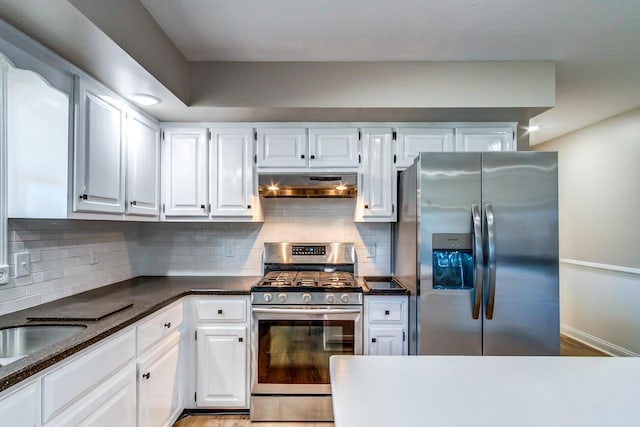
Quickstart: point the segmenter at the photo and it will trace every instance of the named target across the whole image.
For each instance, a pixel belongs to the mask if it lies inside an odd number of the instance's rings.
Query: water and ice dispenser
[[[432,252],[433,272],[433,289],[443,289],[462,290],[473,289],[473,267],[472,234],[440,233],[438,234],[433,234],[432,240],[433,254]]]

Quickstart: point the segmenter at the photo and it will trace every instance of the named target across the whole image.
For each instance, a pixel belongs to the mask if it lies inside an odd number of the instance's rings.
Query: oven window
[[[259,334],[258,357],[258,383],[287,384],[329,384],[329,359],[331,355],[354,355],[354,321],[350,320],[260,320],[258,330]]]

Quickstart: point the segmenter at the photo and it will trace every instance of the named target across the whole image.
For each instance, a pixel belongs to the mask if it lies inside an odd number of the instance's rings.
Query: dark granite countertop
[[[9,314],[0,316],[0,329],[14,326],[27,325],[62,324],[87,325],[84,330],[53,345],[8,364],[0,368],[0,392],[18,383],[140,320],[186,295],[249,295],[251,286],[261,278],[256,276],[173,277],[148,277],[139,277],[89,291]],[[98,320],[36,321],[28,321],[33,317],[54,317],[59,313],[66,313],[70,305],[94,307],[97,313],[103,308],[128,305],[132,305]]]
[[[383,296],[404,295],[409,295],[410,293],[408,289],[395,277],[383,276],[366,276],[359,278],[363,286],[363,292],[367,295]]]

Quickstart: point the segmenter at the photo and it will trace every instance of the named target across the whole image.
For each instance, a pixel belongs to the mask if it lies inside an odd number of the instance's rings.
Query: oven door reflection
[[[314,308],[289,306],[285,308],[253,308],[252,331],[252,394],[330,394],[329,359],[331,355],[349,355],[362,354],[362,310],[361,306],[336,308],[328,307]]]

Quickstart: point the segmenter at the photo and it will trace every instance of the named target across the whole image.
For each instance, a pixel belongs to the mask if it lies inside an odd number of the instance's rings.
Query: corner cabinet
[[[360,171],[358,175],[358,192],[355,211],[355,221],[368,222],[393,222],[396,218],[395,208],[397,175],[393,165],[392,156],[392,133],[390,128],[363,128],[362,133],[362,146]]]
[[[125,124],[125,107],[99,85],[76,76],[75,85],[77,119],[75,133],[73,211],[85,212],[125,213],[125,175],[122,167],[125,163],[125,144],[124,140]]]
[[[209,147],[209,184],[210,194],[209,198],[211,205],[210,214],[211,218],[222,217],[252,218],[257,207],[256,178],[254,174],[254,163],[253,134],[252,129],[244,128],[225,128],[219,129],[215,128],[210,130],[211,137]]]
[[[408,343],[407,339],[408,325],[408,296],[364,296],[364,341],[363,350],[365,355],[408,355]]]
[[[126,190],[127,206],[126,211],[127,215],[159,216],[160,166],[160,147],[159,130],[158,125],[139,114],[128,111],[127,116],[127,166],[126,171],[127,183]]]

